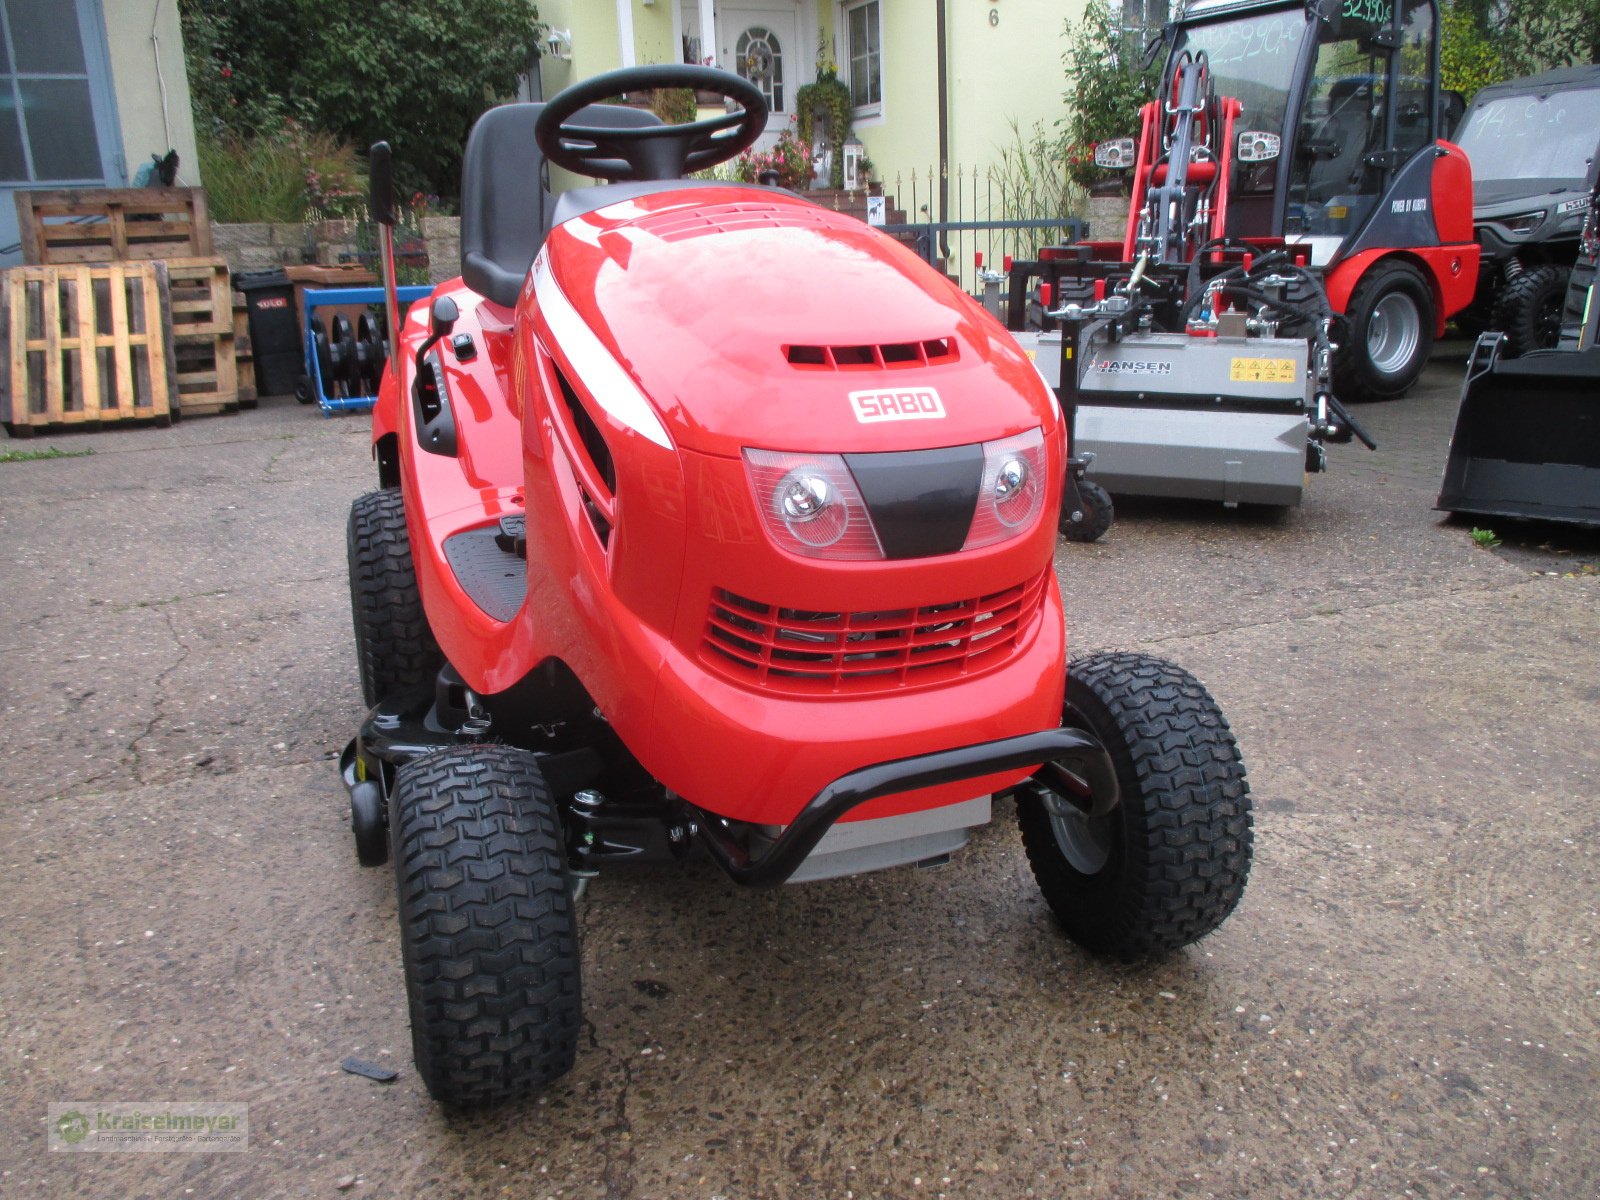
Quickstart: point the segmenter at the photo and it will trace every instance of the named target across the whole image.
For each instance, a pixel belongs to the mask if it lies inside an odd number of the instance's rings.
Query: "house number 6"
[[[998,26],[999,20],[999,13],[997,8],[991,8],[988,15],[989,24],[993,27]]]

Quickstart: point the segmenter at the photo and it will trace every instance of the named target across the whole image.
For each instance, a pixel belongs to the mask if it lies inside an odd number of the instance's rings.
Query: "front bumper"
[[[1077,728],[1063,727],[869,766],[844,775],[819,791],[780,835],[753,858],[739,842],[729,821],[691,807],[702,842],[733,881],[749,886],[768,887],[782,884],[795,872],[835,822],[860,805],[886,795],[963,781],[1025,767],[1038,767],[1033,776],[1046,787],[1091,812],[1109,811],[1120,799],[1115,771],[1105,747],[1093,734]]]
[[[888,761],[853,770],[824,786],[774,838],[751,838],[751,829],[677,798],[663,809],[660,832],[671,842],[679,841],[667,831],[677,829],[696,837],[733,881],[755,888],[783,884],[796,872],[836,822],[864,804],[883,797],[969,781],[1030,768],[1032,781],[1094,816],[1108,812],[1121,801],[1114,765],[1098,737],[1081,728],[1063,727]],[[434,750],[478,740],[480,734],[446,729],[436,721],[424,696],[377,705],[341,759],[341,771],[352,796],[364,789],[381,811],[381,780],[370,768],[378,763],[394,768]],[[592,751],[580,750],[539,758],[555,797],[565,803],[576,788],[584,786],[601,766]]]

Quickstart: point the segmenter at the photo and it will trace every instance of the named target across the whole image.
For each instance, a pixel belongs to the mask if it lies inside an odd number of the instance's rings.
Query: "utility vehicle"
[[[1490,328],[1505,332],[1501,353],[1507,358],[1558,345],[1568,282],[1591,199],[1585,181],[1600,145],[1600,65],[1565,68],[1485,87],[1475,95],[1456,138],[1472,163],[1475,233],[1483,252],[1473,305],[1457,317],[1457,324],[1475,336]]]
[[[355,639],[368,715],[342,760],[360,862],[394,860],[415,1060],[432,1095],[457,1106],[520,1096],[569,1070],[580,1038],[578,891],[592,877],[618,867],[708,856],[735,882],[757,887],[947,859],[1010,796],[1042,895],[1068,934],[1090,950],[1124,958],[1173,950],[1214,930],[1238,903],[1251,860],[1251,799],[1236,742],[1214,700],[1187,671],[1143,654],[1113,652],[1068,663],[1054,552],[1066,448],[1060,411],[1037,371],[997,322],[950,281],[868,225],[774,189],[684,178],[739,153],[762,132],[767,106],[752,83],[708,67],[633,67],[578,83],[548,103],[493,108],[473,128],[464,163],[461,274],[403,321],[372,419],[379,489],[355,501],[347,530]],[[663,86],[723,95],[728,111],[679,126],[604,100]],[[544,163],[607,182],[549,196]],[[391,203],[380,171],[372,207],[383,218]]]

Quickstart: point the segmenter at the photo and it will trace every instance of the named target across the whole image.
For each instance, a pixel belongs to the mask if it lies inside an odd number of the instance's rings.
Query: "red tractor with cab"
[[[1068,536],[1092,537],[1096,507],[1109,491],[1283,505],[1298,504],[1306,474],[1325,467],[1324,443],[1368,439],[1343,405],[1400,396],[1416,382],[1448,317],[1470,304],[1478,275],[1470,166],[1459,148],[1440,138],[1445,113],[1438,86],[1438,9],[1432,0],[1195,0],[1149,49],[1168,52],[1159,98],[1143,106],[1139,136],[1101,143],[1094,153],[1101,166],[1131,171],[1131,201],[1123,237],[1050,248],[1013,266],[1011,324],[1022,334],[1029,288],[1041,280],[1049,373],[1079,434],[1073,481],[1089,466],[1082,502],[1068,490]],[[1022,339],[1038,354],[1037,332]]]

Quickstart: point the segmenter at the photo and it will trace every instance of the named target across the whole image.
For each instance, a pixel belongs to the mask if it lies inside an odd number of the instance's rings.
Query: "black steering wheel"
[[[761,91],[751,82],[735,74],[710,67],[682,64],[631,67],[607,72],[564,89],[542,110],[535,125],[535,139],[546,160],[575,173],[612,181],[674,180],[732,158],[751,146],[764,130],[769,107]],[[685,124],[616,128],[568,123],[586,106],[630,92],[658,88],[685,88],[710,92],[738,103],[739,110]]]

